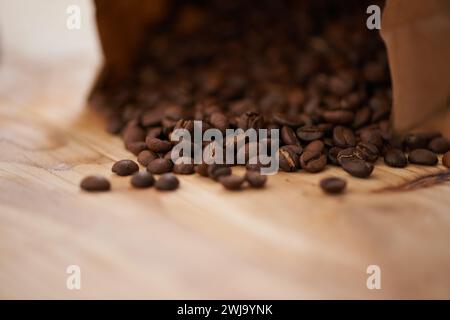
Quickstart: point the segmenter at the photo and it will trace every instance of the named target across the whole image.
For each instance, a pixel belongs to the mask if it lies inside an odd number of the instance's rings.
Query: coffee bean
[[[431,132],[429,133],[423,133],[411,134],[407,135],[405,139],[405,143],[406,147],[410,150],[419,149],[426,149],[428,146],[431,140],[440,136],[440,133]]]
[[[123,139],[126,145],[127,144],[133,142],[144,141],[146,136],[146,131],[136,125],[132,124],[129,124],[124,128],[123,133]]]
[[[179,174],[187,175],[195,173],[195,167],[193,163],[193,159],[188,157],[182,157],[178,159],[177,160],[174,165],[173,170],[174,173]]]
[[[132,142],[128,143],[125,145],[126,149],[135,155],[137,155],[144,150],[147,149],[147,146],[145,142],[143,141],[140,141],[136,142]]]
[[[374,167],[373,164],[372,164],[360,159],[354,159],[350,160],[342,161],[341,164],[342,168],[351,175],[355,177],[362,178],[366,178],[370,176],[373,171]]]
[[[246,180],[252,188],[260,188],[264,187],[267,181],[267,176],[263,175],[256,171],[247,171],[245,175],[245,178]]]
[[[292,172],[296,171],[299,167],[299,158],[298,156],[291,148],[287,147],[280,147],[278,153],[279,151],[279,165],[280,169],[286,172]]]
[[[142,116],[141,117],[141,125],[145,127],[155,126],[160,124],[163,118],[163,110],[159,108],[154,108],[156,109],[150,109],[144,112]]]
[[[147,167],[150,162],[158,158],[158,156],[153,152],[149,150],[142,150],[138,155],[137,159],[138,163],[145,167]]]
[[[362,142],[369,143],[374,145],[380,150],[382,149],[383,145],[384,145],[382,136],[379,130],[369,129],[365,130],[360,131],[360,138]]]
[[[436,153],[440,154],[444,154],[448,151],[450,150],[450,140],[444,137],[437,137],[430,141],[429,146],[428,144],[428,149]]]
[[[284,114],[279,112],[275,112],[272,117],[273,117],[273,121],[277,124],[281,126],[288,126],[294,128],[296,128],[305,125],[305,122],[303,117],[299,115],[292,115]]]
[[[155,159],[149,163],[147,167],[147,171],[154,174],[161,174],[171,172],[173,168],[173,164],[171,160],[164,159],[162,158],[157,158],[159,159]]]
[[[160,191],[172,191],[178,188],[179,186],[179,181],[173,174],[169,173],[164,173],[166,174],[162,174],[155,184],[155,188]]]
[[[281,139],[285,145],[296,145],[300,146],[300,143],[293,129],[287,126],[283,126],[280,133],[281,137]]]
[[[358,129],[365,125],[370,121],[371,115],[371,110],[370,108],[366,106],[358,110],[355,115],[354,118],[352,125],[352,128],[357,129]]]
[[[415,149],[410,152],[408,158],[409,162],[415,164],[429,166],[433,166],[437,164],[438,163],[438,159],[435,153],[426,149]]]
[[[146,144],[148,148],[149,149],[154,152],[159,153],[164,153],[170,151],[172,147],[172,144],[168,141],[163,140],[156,138],[147,137],[146,140]]]
[[[403,168],[407,166],[407,159],[405,155],[402,150],[394,148],[388,149],[384,156],[384,161],[388,166],[398,168]]]
[[[147,138],[161,138],[161,136],[163,132],[163,128],[161,127],[152,127],[147,130]]]
[[[309,125],[298,128],[296,132],[299,139],[309,142],[310,141],[321,139],[324,135],[324,131],[317,127],[317,126],[312,125]]]
[[[226,175],[218,177],[218,180],[226,189],[231,190],[239,190],[241,189],[244,182],[245,182],[245,178],[240,176],[234,175]]]
[[[209,176],[208,172],[208,168],[209,166],[205,163],[201,163],[203,164],[196,165],[194,169],[196,173],[197,173],[202,176],[207,177]]]
[[[343,148],[354,147],[356,144],[356,138],[352,130],[346,127],[340,126],[336,126],[333,131],[333,141],[335,145],[335,146]]]
[[[101,176],[95,175],[91,176],[88,176],[83,179],[80,184],[81,189],[91,192],[96,192],[107,191],[111,189],[111,186],[109,181],[105,178]]]
[[[347,182],[343,179],[334,177],[331,177],[323,179],[320,182],[320,186],[325,193],[332,194],[339,194],[343,192],[346,188]]]
[[[303,152],[303,148],[301,146],[297,145],[293,145],[289,144],[289,145],[282,146],[284,147],[282,148],[289,149],[294,152],[297,156],[300,156]]]
[[[218,129],[219,130],[224,133],[226,129],[228,129],[230,126],[229,120],[228,119],[223,113],[219,112],[215,112],[210,116],[209,121],[212,126],[213,127]]]
[[[263,116],[256,112],[250,111],[249,111],[245,113],[238,119],[238,124],[237,122],[238,127],[244,130],[253,129],[259,129],[263,127],[264,125],[264,120]]]
[[[355,147],[351,147],[351,148],[342,149],[338,152],[337,156],[337,160],[338,164],[342,166],[342,163],[346,161],[351,161],[356,159],[363,160],[365,160],[360,158],[361,155],[360,154],[356,152],[356,148]]]
[[[327,162],[327,158],[325,154],[312,151],[307,151],[305,150],[301,156],[300,159],[300,163],[302,168],[306,171],[312,173],[317,173],[325,169]]]
[[[219,177],[223,176],[227,176],[232,174],[232,172],[231,168],[227,167],[226,165],[216,164],[212,164],[208,166],[208,176],[214,180],[216,180],[217,181]]]
[[[373,163],[377,161],[379,154],[378,148],[374,145],[370,143],[365,142],[361,142],[357,144],[355,151],[358,155],[357,157],[366,161],[371,162]]]
[[[154,176],[150,173],[145,171],[141,172],[137,172],[132,176],[131,181],[131,185],[136,188],[147,188],[153,186],[155,182]]]
[[[354,85],[354,82],[352,78],[347,74],[343,73],[338,75],[330,77],[329,82],[329,90],[334,94],[339,96],[343,96],[349,93],[352,89]]]
[[[442,163],[445,167],[450,168],[450,151],[449,151],[447,152],[446,152],[442,158]]]
[[[131,160],[120,160],[115,163],[112,167],[112,172],[113,172],[120,176],[126,176],[131,175],[139,170],[139,168],[138,164]]]
[[[354,118],[354,113],[350,111],[340,110],[328,110],[330,111],[326,111],[323,113],[323,117],[327,122],[338,125],[348,125],[352,123]]]
[[[344,149],[337,147],[332,147],[328,152],[328,158],[330,163],[334,165],[339,165],[338,158],[338,154]]]

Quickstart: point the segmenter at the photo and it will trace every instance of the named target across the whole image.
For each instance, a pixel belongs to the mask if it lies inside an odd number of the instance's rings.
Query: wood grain
[[[350,178],[341,170],[329,169],[318,175],[303,173],[278,175],[271,178],[265,190],[240,193],[226,192],[219,185],[198,176],[181,177],[182,187],[175,193],[162,194],[152,190],[132,191],[128,179],[114,176],[110,173],[111,164],[118,159],[135,158],[124,149],[119,139],[105,133],[103,120],[85,107],[82,102],[92,80],[93,66],[74,60],[61,65],[54,63],[47,66],[22,63],[3,65],[0,84],[0,298],[375,298],[450,298],[450,185],[445,177],[438,185],[416,188],[401,188],[426,176],[449,176],[444,167],[428,168],[410,165],[404,170],[378,165],[369,181]],[[80,191],[78,185],[84,175],[99,172],[111,178],[113,191],[105,194],[88,194]],[[347,195],[335,197],[324,196],[318,187],[319,180],[328,175],[342,176],[350,180]],[[74,263],[82,269],[82,289],[71,291],[66,288],[66,268]],[[382,290],[367,290],[366,267],[375,264],[382,269]]]

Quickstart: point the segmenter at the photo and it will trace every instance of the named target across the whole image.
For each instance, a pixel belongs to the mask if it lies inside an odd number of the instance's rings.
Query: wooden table
[[[237,193],[224,191],[220,185],[198,176],[181,177],[181,188],[175,193],[159,193],[153,189],[137,191],[130,188],[128,179],[111,175],[110,168],[115,160],[134,157],[123,148],[121,141],[105,132],[103,120],[84,106],[84,94],[91,84],[95,65],[75,59],[45,64],[28,63],[18,60],[2,65],[0,76],[0,298],[376,298],[450,298],[450,173],[442,166],[430,168],[411,165],[404,169],[391,169],[380,163],[369,180],[356,179],[337,169],[329,169],[317,175],[303,173],[271,176],[266,190]],[[113,192],[90,195],[79,190],[79,183],[84,175],[98,173],[111,177]],[[331,175],[348,178],[349,188],[346,195],[335,197],[324,196],[318,187],[320,178]],[[369,290],[366,285],[368,265],[378,265],[381,269],[381,290]],[[68,265],[78,265],[81,269],[81,290],[67,290]]]

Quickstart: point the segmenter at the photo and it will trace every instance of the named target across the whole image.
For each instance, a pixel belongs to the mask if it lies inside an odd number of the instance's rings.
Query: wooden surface
[[[109,171],[114,160],[134,157],[122,148],[120,140],[105,133],[103,121],[83,106],[83,93],[90,86],[94,66],[76,60],[46,65],[9,62],[1,68],[0,90],[0,298],[450,298],[450,182],[411,191],[406,187],[436,182],[436,178],[419,178],[441,172],[440,180],[448,180],[448,172],[441,166],[434,168],[411,166],[404,170],[391,169],[379,164],[369,180],[352,179],[338,169],[329,169],[318,175],[304,173],[279,175],[271,178],[265,190],[236,193],[223,191],[220,185],[198,176],[181,177],[181,187],[177,192],[164,194],[151,190],[138,191],[130,189],[128,179],[114,176]],[[79,190],[79,182],[83,175],[101,173],[111,178],[113,191],[105,194],[87,194]],[[350,182],[346,196],[324,197],[318,187],[319,178],[330,175],[345,176]],[[66,288],[66,267],[78,264],[81,268],[82,289],[71,291]],[[367,265],[379,265],[382,273],[382,290],[367,290]],[[384,190],[404,185],[401,191]],[[408,184],[417,178],[420,183]]]

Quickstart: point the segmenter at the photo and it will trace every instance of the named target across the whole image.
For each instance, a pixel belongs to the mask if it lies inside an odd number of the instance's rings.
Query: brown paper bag
[[[393,85],[393,110],[392,123],[396,131],[401,134],[412,131],[439,131],[450,137],[450,0],[388,0],[384,9],[381,34],[387,46]],[[105,57],[104,66],[94,89],[111,88],[116,84],[126,81],[128,77],[147,28],[166,16],[171,0],[126,0],[95,0],[99,33]],[[309,3],[316,6],[318,1]]]

